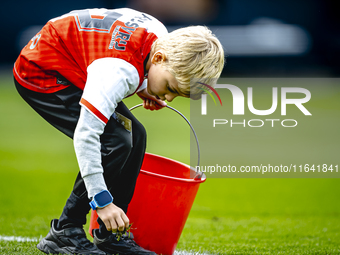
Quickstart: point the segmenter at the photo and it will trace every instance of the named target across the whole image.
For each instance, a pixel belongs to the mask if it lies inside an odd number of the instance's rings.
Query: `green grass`
[[[339,239],[340,235],[339,212],[339,180],[330,179],[217,179],[213,179],[202,185],[183,233],[183,237],[178,247],[180,249],[196,250],[201,246],[201,250],[216,254],[336,254],[340,254]]]
[[[176,249],[197,252],[204,252],[214,254],[340,254],[340,187],[340,179],[208,179],[200,188],[178,245]],[[27,105],[19,96],[12,85],[10,76],[3,76],[0,83],[0,202],[1,206],[0,217],[0,236],[20,236],[36,238],[46,235],[49,229],[49,223],[52,218],[58,218],[71,189],[78,170],[77,164],[71,140],[53,128],[32,110]],[[174,113],[167,109],[156,112],[149,112],[142,109],[136,109],[135,114],[145,125],[148,132],[148,151],[188,163],[190,159],[189,146],[189,130],[185,122]],[[36,242],[10,242],[0,241],[0,254],[42,254],[35,247]],[[171,105],[183,112],[187,117],[190,113],[188,99],[176,99]],[[136,96],[125,101],[128,106],[132,106],[140,102]]]

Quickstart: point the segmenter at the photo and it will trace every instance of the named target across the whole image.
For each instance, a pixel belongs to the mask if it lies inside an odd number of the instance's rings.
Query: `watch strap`
[[[92,209],[92,210],[96,210],[97,206],[97,202],[96,204],[95,200],[93,200],[89,203]]]

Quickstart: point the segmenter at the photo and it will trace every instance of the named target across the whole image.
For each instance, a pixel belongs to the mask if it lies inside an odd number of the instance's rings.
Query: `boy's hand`
[[[167,105],[166,102],[163,101],[148,93],[146,87],[145,89],[137,93],[137,94],[143,101],[143,107],[152,111],[161,109]]]
[[[107,230],[110,231],[117,232],[117,228],[120,231],[124,231],[124,229],[129,227],[129,220],[123,210],[112,203],[102,208],[97,208],[96,211],[101,220],[103,221],[105,225]]]

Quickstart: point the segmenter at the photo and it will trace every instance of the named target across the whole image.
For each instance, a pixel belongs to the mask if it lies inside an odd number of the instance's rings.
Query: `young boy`
[[[103,9],[78,10],[50,20],[22,51],[15,63],[13,71],[17,90],[26,102],[49,123],[74,140],[74,146],[80,170],[71,193],[59,219],[52,220],[50,232],[37,246],[42,252],[56,254],[156,254],[141,248],[127,234],[118,240],[112,232],[123,231],[129,226],[129,220],[126,214],[144,156],[146,143],[146,134],[144,128],[125,106],[122,99],[135,93],[143,99],[145,109],[157,110],[166,106],[165,100],[169,102],[178,96],[198,98],[203,90],[199,88],[199,84],[190,85],[191,78],[215,78],[220,76],[224,63],[224,53],[220,43],[207,28],[198,26],[180,29],[168,34],[165,27],[157,20],[151,16],[134,10],[124,8],[111,10]],[[94,245],[87,239],[83,227],[86,222],[86,216],[91,208],[97,211],[100,228],[94,231]]]

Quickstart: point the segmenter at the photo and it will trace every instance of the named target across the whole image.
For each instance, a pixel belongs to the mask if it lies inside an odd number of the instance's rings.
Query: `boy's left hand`
[[[143,107],[152,111],[161,109],[167,105],[166,102],[163,101],[148,93],[146,88],[136,94],[143,100]]]

